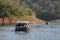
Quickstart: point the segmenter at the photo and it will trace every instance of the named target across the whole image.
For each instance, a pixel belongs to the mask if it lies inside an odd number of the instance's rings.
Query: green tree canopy
[[[10,6],[3,2],[0,2],[0,17],[7,17],[11,15],[12,13],[12,8]]]

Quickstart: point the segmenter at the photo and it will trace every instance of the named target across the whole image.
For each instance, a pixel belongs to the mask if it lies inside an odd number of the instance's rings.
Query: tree
[[[12,10],[10,6],[3,2],[0,2],[0,18],[2,18],[2,25],[4,25],[4,18],[6,17],[10,17],[12,14]]]
[[[28,14],[30,16],[32,16],[32,13],[29,9]]]

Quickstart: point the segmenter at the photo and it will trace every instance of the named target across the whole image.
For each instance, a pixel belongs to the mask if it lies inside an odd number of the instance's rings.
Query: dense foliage
[[[23,3],[26,3],[31,9],[35,11],[37,16],[38,16],[39,20],[41,18],[44,20],[48,19],[46,20],[52,19],[50,20],[54,19],[60,19],[60,0],[20,0],[22,4]],[[50,16],[48,16],[49,14]],[[44,15],[44,16],[43,17],[43,15]],[[52,15],[53,16],[51,16],[51,15]],[[47,17],[48,17],[48,18],[47,19]],[[56,17],[57,18],[55,18],[55,17]]]
[[[38,18],[46,21],[50,21],[56,19],[57,19],[56,16],[57,15],[46,13],[42,13],[40,14],[36,14],[39,16],[35,16]]]
[[[11,6],[10,6],[3,2],[0,2],[0,17],[8,17],[12,15],[16,15],[14,13],[14,11]]]
[[[19,0],[0,0],[0,17],[5,16],[3,17],[12,16],[31,16],[35,13],[33,12],[32,11],[32,10],[28,8],[28,6],[24,4],[21,4]]]

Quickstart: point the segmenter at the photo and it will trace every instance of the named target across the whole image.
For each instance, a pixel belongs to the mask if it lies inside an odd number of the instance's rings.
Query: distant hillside
[[[60,8],[59,10],[60,6],[60,3],[59,5],[60,1],[60,0],[20,0],[21,3],[25,3],[32,9],[38,13],[43,12],[43,13],[46,12],[50,11],[51,12],[56,12],[60,13]]]
[[[36,15],[39,17],[39,19],[41,18],[41,19],[44,19],[47,18],[45,17],[46,14],[48,15],[53,15],[54,17],[53,19],[60,19],[60,0],[20,0],[21,3],[27,4],[30,8],[36,12]],[[49,16],[49,17],[47,16],[49,18],[51,19],[52,17]],[[47,13],[45,14],[45,13]],[[42,18],[43,17],[43,18]]]
[[[22,4],[20,0],[0,0],[0,24],[5,25],[3,24],[8,24],[15,23],[17,21],[29,21],[31,23],[43,23],[45,21],[42,20],[38,20],[40,19],[36,18],[35,12],[31,9],[29,8],[27,4],[23,3]]]

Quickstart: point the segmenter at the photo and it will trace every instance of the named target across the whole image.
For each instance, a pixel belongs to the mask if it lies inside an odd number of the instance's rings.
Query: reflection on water
[[[38,24],[34,25],[32,24],[29,32],[25,33],[27,32],[16,32],[14,31],[15,27],[10,26],[12,27],[0,27],[0,40],[60,40],[60,25],[53,25],[49,24],[49,25],[42,24]],[[33,26],[33,27],[32,28],[32,26]],[[35,27],[34,28],[34,26],[35,26]]]

